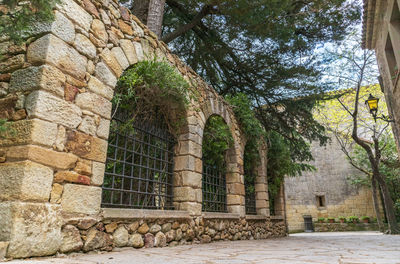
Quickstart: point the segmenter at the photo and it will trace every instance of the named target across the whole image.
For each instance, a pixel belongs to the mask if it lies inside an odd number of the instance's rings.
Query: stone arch
[[[204,118],[207,121],[210,117],[214,115],[222,117],[230,130],[234,141],[234,145],[227,152],[226,158],[227,168],[226,180],[227,190],[227,207],[229,213],[235,213],[241,216],[245,216],[245,209],[244,205],[245,203],[243,159],[245,140],[239,128],[238,124],[230,107],[219,95],[210,92],[205,101],[201,107]],[[203,132],[207,122],[203,122],[201,128]]]

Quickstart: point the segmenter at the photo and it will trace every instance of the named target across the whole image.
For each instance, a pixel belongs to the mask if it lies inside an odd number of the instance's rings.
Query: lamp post
[[[370,94],[368,99],[365,102],[366,105],[369,111],[374,118],[374,119],[376,123],[377,118],[378,104],[379,100],[380,99],[376,98]]]

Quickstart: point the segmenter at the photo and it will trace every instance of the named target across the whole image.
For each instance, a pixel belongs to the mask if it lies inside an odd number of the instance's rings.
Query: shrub
[[[349,217],[348,217],[347,221],[350,222],[359,222],[359,218],[355,216],[351,216]]]
[[[368,216],[365,216],[361,217],[361,220],[365,221],[369,221],[370,219],[370,217]]]
[[[323,217],[319,217],[318,220],[318,222],[322,223],[325,222],[325,218]]]

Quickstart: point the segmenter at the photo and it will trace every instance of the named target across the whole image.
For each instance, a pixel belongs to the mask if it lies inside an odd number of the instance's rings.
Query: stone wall
[[[206,214],[200,217],[192,218],[187,212],[179,211],[167,214],[157,211],[129,210],[133,217],[127,217],[127,213],[121,214],[121,211],[117,209],[104,209],[104,218],[100,221],[95,218],[73,218],[67,219],[62,231],[63,241],[60,250],[61,253],[66,253],[82,251],[85,252],[96,250],[111,250],[115,247],[149,248],[204,243],[208,243],[212,241],[258,239],[263,239],[277,237],[285,236],[285,226],[281,218],[272,220],[268,217],[259,217],[249,216],[246,218],[241,218],[237,215],[231,214]]]
[[[379,231],[379,227],[377,223],[314,223],[314,226],[315,232],[344,232],[363,231]]]
[[[202,216],[202,136],[207,119],[212,115],[220,115],[229,126],[234,139],[234,145],[227,154],[227,212],[238,215],[238,219],[245,219],[243,161],[245,141],[232,110],[226,102],[191,69],[169,51],[168,47],[163,43],[126,9],[113,0],[62,0],[55,10],[55,19],[52,23],[33,25],[26,42],[16,46],[4,37],[0,38],[0,50],[3,55],[0,61],[0,117],[9,120],[10,129],[0,137],[0,251],[10,257],[23,257],[53,255],[64,247],[66,234],[76,237],[81,236],[84,250],[90,247],[88,238],[104,240],[106,246],[97,248],[109,249],[110,241],[114,244],[113,232],[103,232],[103,227],[108,225],[100,206],[111,115],[111,102],[117,80],[127,68],[139,61],[157,58],[168,62],[181,73],[199,95],[198,101],[192,101],[186,113],[186,122],[178,133],[178,143],[175,148],[174,189],[174,206],[177,210],[186,212],[190,218],[189,224]],[[259,168],[256,187],[257,213],[265,218],[269,215],[266,168]],[[259,233],[261,237],[267,237],[269,233],[283,235],[279,226],[264,218],[263,225],[269,226]],[[77,225],[87,217],[97,219],[93,225],[85,229]],[[176,221],[164,220],[160,222],[150,221],[145,223],[162,225],[169,221],[172,225]],[[204,233],[195,231],[194,241],[201,241]],[[239,220],[232,225],[240,229]],[[231,232],[230,225],[225,225],[227,232]],[[262,166],[266,165],[266,158],[264,154]],[[117,224],[130,225],[134,223],[122,222]],[[252,237],[257,237],[257,226]],[[240,237],[252,238],[241,233]],[[127,234],[120,227],[120,233]],[[261,148],[262,154],[267,152]]]
[[[392,0],[385,1],[381,0],[373,1],[367,0],[364,7],[363,36],[363,46],[368,49],[375,50],[379,69],[382,79],[380,80],[391,118],[396,121],[392,124],[392,130],[396,140],[398,151],[400,152],[400,91],[399,87],[400,83],[399,79],[400,73],[400,58],[399,54],[400,46],[400,37],[399,33],[400,27],[400,23],[398,19],[400,12],[398,1]]]
[[[359,188],[349,183],[348,176],[361,174],[350,165],[343,152],[341,151],[340,146],[333,136],[331,141],[326,147],[322,147],[317,143],[312,143],[312,152],[315,160],[312,164],[318,169],[314,172],[307,172],[297,177],[285,177],[286,210],[288,225],[290,231],[304,230],[304,215],[312,215],[314,222],[319,217],[326,217],[355,216],[360,217],[364,216],[375,217],[375,213],[373,208],[372,193],[369,188]],[[325,196],[325,206],[322,207],[318,206],[317,196]]]

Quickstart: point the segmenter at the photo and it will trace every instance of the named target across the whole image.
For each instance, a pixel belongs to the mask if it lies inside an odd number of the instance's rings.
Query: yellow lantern
[[[376,121],[377,116],[378,106],[379,99],[371,95],[373,94],[370,94],[368,99],[365,102],[366,105],[369,111]]]

